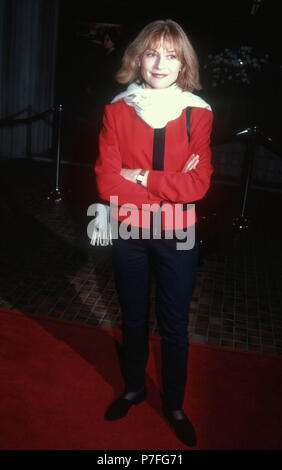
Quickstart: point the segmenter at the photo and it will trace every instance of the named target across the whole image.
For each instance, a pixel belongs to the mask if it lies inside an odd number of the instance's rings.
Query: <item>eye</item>
[[[155,56],[156,54],[153,52],[150,51],[146,53],[146,56],[151,57]]]
[[[176,55],[175,54],[171,54],[167,56],[169,57],[167,58],[172,59],[176,59]]]

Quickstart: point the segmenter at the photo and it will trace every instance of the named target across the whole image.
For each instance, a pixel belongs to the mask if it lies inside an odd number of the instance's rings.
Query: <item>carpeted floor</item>
[[[176,438],[161,413],[160,391],[161,387],[160,370],[160,342],[158,337],[152,336],[150,340],[150,356],[147,369],[146,382],[148,394],[146,401],[130,410],[129,414],[121,421],[110,423],[104,421],[104,412],[111,402],[124,388],[119,364],[120,330],[78,324],[10,310],[0,309],[0,370],[1,378],[0,401],[0,449],[5,450],[49,450],[145,449],[188,450]],[[281,357],[253,352],[236,351],[226,348],[192,343],[189,348],[188,383],[184,408],[195,427],[197,435],[197,450],[232,449],[243,450],[282,449],[282,408],[281,404],[282,384],[281,374],[282,364]]]

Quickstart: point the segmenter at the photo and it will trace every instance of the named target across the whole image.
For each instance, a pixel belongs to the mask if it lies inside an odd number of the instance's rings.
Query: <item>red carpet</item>
[[[159,393],[160,383],[160,343],[158,338],[153,337],[150,344],[151,352],[147,370],[148,400],[131,409],[127,417],[118,422],[110,423],[103,421],[104,412],[113,399],[124,389],[119,366],[117,345],[121,338],[119,331],[70,323],[8,310],[0,309],[0,369],[1,379],[0,402],[0,446],[1,450],[22,449],[63,449],[72,450],[95,449],[122,450],[127,449],[154,450],[187,449],[174,436],[161,414]],[[282,358],[270,355],[233,351],[228,349],[191,343],[190,348],[187,391],[184,408],[196,428],[198,440],[197,449],[282,449],[282,412],[281,408],[282,386],[281,374]]]

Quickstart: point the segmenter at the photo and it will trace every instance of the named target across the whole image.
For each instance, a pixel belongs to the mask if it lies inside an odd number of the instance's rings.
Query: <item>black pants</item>
[[[151,278],[153,265],[156,276],[156,313],[161,339],[163,396],[165,404],[171,409],[182,409],[187,375],[188,347],[188,332],[189,306],[195,283],[197,269],[198,255],[197,244],[192,250],[176,250],[176,239],[151,239],[147,240],[137,239],[124,240],[120,238],[113,241],[113,259],[117,290],[122,311],[122,325],[126,391],[138,391],[144,386],[145,370],[148,357],[148,322]]]

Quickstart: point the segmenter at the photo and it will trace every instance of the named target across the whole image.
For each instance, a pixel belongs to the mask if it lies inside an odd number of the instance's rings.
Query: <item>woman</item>
[[[182,28],[172,20],[154,21],[145,27],[128,47],[124,54],[121,68],[116,76],[119,83],[129,84],[127,90],[116,97],[105,109],[102,130],[100,135],[99,154],[95,169],[98,193],[102,200],[111,201],[114,195],[115,209],[112,214],[118,221],[119,232],[113,238],[114,267],[118,294],[122,310],[122,324],[125,377],[125,390],[123,395],[111,404],[105,415],[105,420],[115,420],[124,417],[131,407],[143,401],[146,397],[145,380],[145,371],[148,355],[148,322],[151,272],[154,266],[157,287],[156,312],[161,338],[162,358],[163,412],[180,440],[187,445],[196,445],[196,435],[192,424],[182,409],[187,378],[189,305],[195,284],[197,264],[197,244],[193,242],[195,223],[193,205],[189,204],[204,197],[209,187],[212,171],[210,145],[210,136],[212,125],[212,113],[209,105],[191,91],[200,88],[197,57],[191,44]],[[179,232],[186,234],[186,245],[179,247]],[[163,211],[164,205],[169,210]]]

